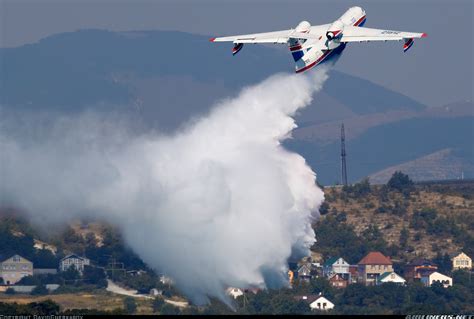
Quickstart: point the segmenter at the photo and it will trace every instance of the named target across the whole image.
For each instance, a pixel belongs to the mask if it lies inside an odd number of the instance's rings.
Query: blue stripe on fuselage
[[[292,56],[293,56],[295,62],[301,59],[303,56],[304,55],[303,50],[298,50],[300,51],[296,51],[292,52]]]
[[[332,50],[331,51],[327,57],[322,61],[319,64],[326,62],[331,62],[335,63],[338,60],[346,46],[346,43],[341,43],[338,47]]]

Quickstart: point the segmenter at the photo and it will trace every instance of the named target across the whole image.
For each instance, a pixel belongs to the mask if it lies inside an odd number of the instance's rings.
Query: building
[[[324,263],[323,268],[323,274],[328,278],[332,277],[334,274],[338,274],[343,277],[347,280],[350,280],[350,265],[343,258],[339,257],[334,257],[329,259]]]
[[[402,277],[393,271],[391,272],[386,272],[381,275],[380,276],[378,279],[377,284],[389,283],[390,282],[395,283],[400,285],[404,285],[406,284],[406,280]]]
[[[57,269],[53,268],[34,268],[33,271],[33,275],[46,275],[50,274],[53,275],[57,274]]]
[[[343,277],[339,274],[334,274],[329,278],[329,282],[331,285],[332,286],[336,288],[346,288],[348,284],[348,280]]]
[[[125,272],[127,273],[125,274],[132,276],[139,276],[143,275],[147,273],[147,271],[143,270],[130,270]]]
[[[298,278],[301,281],[305,281],[307,282],[311,280],[312,276],[312,269],[311,264],[304,264],[297,270]]]
[[[438,272],[434,272],[429,275],[429,276],[421,278],[421,282],[426,286],[431,286],[433,283],[438,282],[442,284],[444,288],[448,288],[448,287],[453,285],[453,282],[451,277],[442,274]]]
[[[349,271],[350,275],[349,284],[356,283],[358,279],[358,265],[350,265],[349,267]]]
[[[77,256],[79,255],[71,254],[61,259],[60,264],[60,268],[59,266],[60,271],[65,271],[69,269],[71,267],[75,267],[77,271],[78,271],[82,274],[84,270],[84,266],[89,265],[90,265],[90,261],[88,258]]]
[[[330,301],[326,298],[324,296],[320,295],[314,301],[310,303],[310,306],[311,310],[315,310],[326,311],[333,309],[335,305]]]
[[[422,277],[427,277],[432,273],[438,270],[438,266],[432,262],[428,260],[424,259],[416,259],[411,262],[411,263],[407,265],[405,273],[406,273],[406,277],[408,281],[420,281]]]
[[[163,274],[161,275],[160,275],[159,279],[160,283],[164,285],[168,285],[170,287],[172,285],[174,285],[174,282],[172,278],[167,276]]]
[[[151,288],[153,289],[150,289],[149,295],[152,296],[159,296],[163,295],[163,291],[156,288]]]
[[[9,285],[14,285],[24,277],[33,275],[33,263],[26,259],[18,255],[14,255],[0,263],[0,275],[3,279],[4,284]]]
[[[468,269],[468,270],[472,269],[472,259],[464,253],[462,252],[456,256],[455,255],[452,259],[453,270],[464,269]]]
[[[375,285],[379,277],[384,273],[393,271],[393,264],[390,259],[379,252],[371,252],[360,260],[358,264],[358,270],[359,282],[366,285]]]
[[[332,309],[334,308],[334,304],[326,298],[320,294],[318,295],[312,295],[294,296],[295,300],[300,301],[304,301],[309,304],[309,307],[313,310],[327,311]]]
[[[241,289],[232,287],[229,287],[226,292],[227,294],[231,296],[235,299],[236,299],[240,296],[243,296],[244,294],[244,293]]]

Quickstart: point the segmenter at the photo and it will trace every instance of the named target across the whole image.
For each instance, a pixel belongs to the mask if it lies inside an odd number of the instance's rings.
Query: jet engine
[[[344,29],[344,25],[342,21],[340,20],[336,20],[329,28],[326,33],[326,36],[328,40],[332,40],[337,37],[341,35],[342,35],[343,29]]]

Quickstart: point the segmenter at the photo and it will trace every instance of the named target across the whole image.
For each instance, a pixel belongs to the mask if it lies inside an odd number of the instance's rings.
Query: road
[[[154,297],[138,293],[137,290],[127,289],[121,287],[108,278],[107,280],[107,286],[106,290],[113,293],[132,297],[136,298],[153,299],[154,299]],[[164,299],[164,301],[177,307],[184,308],[189,306],[188,302],[182,301],[175,301],[168,299]]]

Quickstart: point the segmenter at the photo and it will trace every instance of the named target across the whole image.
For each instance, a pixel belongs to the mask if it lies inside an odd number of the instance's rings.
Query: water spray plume
[[[24,208],[36,222],[50,223],[65,222],[81,216],[95,216],[117,225],[123,232],[125,240],[149,266],[167,274],[194,303],[204,304],[213,296],[227,302],[226,287],[279,287],[288,285],[287,264],[290,255],[306,256],[316,237],[310,224],[317,216],[324,194],[315,184],[315,174],[300,155],[287,151],[281,144],[296,126],[292,116],[310,103],[315,92],[319,91],[327,76],[326,70],[321,67],[307,75],[275,75],[256,85],[244,88],[236,97],[224,100],[217,104],[208,115],[197,120],[173,136],[150,134],[136,136],[124,129],[125,125],[95,114],[85,114],[80,117],[58,119],[53,127],[41,128],[41,137],[29,142],[2,131],[0,135],[1,163],[0,199],[4,203]]]

